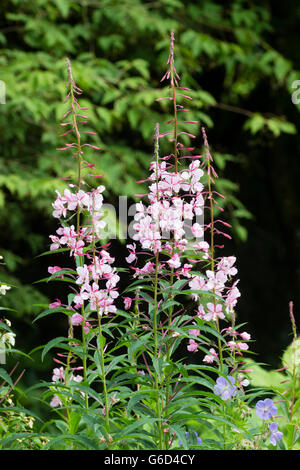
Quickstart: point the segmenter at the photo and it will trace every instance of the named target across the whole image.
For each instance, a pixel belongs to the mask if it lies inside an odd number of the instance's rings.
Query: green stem
[[[108,395],[107,388],[105,369],[104,355],[103,340],[102,328],[101,321],[101,315],[99,314],[99,310],[97,307],[97,317],[98,321],[99,337],[100,351],[101,367],[102,373],[103,391],[104,395],[105,415],[105,419],[107,431],[108,435],[109,435],[110,424],[109,415]]]
[[[211,170],[210,160],[208,155],[207,161],[208,173],[208,189],[209,199],[210,221],[210,236],[211,258],[211,271],[215,274],[214,243],[214,213],[213,200],[211,180],[210,174]],[[218,336],[217,340],[219,356],[220,371],[223,373],[223,353],[221,341],[220,337]],[[226,426],[224,423],[223,426],[224,450],[226,450]],[[219,320],[217,316],[216,321],[216,330],[220,336],[220,331]],[[223,417],[225,414],[225,406],[223,403],[222,407]],[[216,305],[216,299],[214,295],[213,303]],[[213,293],[215,294],[215,289],[213,289]]]
[[[82,332],[83,352],[83,356],[82,360],[83,366],[83,371],[84,383],[87,384],[87,349],[86,338],[86,334],[84,330],[84,326],[82,326]],[[86,394],[85,394],[85,405],[88,410],[89,407],[88,395]],[[84,309],[82,305],[82,315],[84,318]]]
[[[157,361],[158,357],[158,292],[158,281],[159,259],[159,250],[157,250],[155,254],[155,266],[154,289],[154,300],[153,323],[154,347],[154,357]],[[156,368],[154,368],[154,376],[155,380],[154,384],[156,392],[156,407],[158,422],[158,431],[159,449],[163,449],[163,441],[162,418],[162,405],[160,396],[159,383],[158,376]],[[159,201],[159,179],[158,175],[159,155],[159,143],[158,139],[159,133],[158,123],[156,126],[155,141],[155,145],[154,152],[156,159],[156,191],[157,201]],[[159,225],[159,219],[158,222]]]
[[[71,78],[70,88],[71,104],[72,110],[73,128],[75,132],[77,144],[77,150],[78,172],[77,179],[78,187],[80,190],[81,182],[81,147],[80,134],[77,123],[76,114],[74,106],[74,93],[73,82]],[[70,363],[72,355],[70,351],[67,358],[66,377],[68,376],[70,368]],[[80,227],[80,211],[78,207],[77,212],[77,240],[79,236],[78,234]],[[68,338],[73,339],[73,328],[69,317],[69,323]],[[84,354],[83,363],[85,377],[86,379],[86,369],[85,352]],[[84,264],[83,263],[82,257],[80,255],[80,265]],[[68,412],[68,419],[69,417],[69,410]]]
[[[154,291],[154,303],[153,322],[154,344],[154,358],[158,360],[158,332],[157,328],[158,312],[158,275],[159,257],[159,253],[157,250],[155,257],[155,268]],[[163,448],[163,441],[162,418],[162,407],[160,395],[159,384],[158,376],[156,368],[154,368],[154,374],[155,382],[154,384],[156,392],[156,405],[158,424],[158,429],[159,449],[162,450]]]
[[[103,340],[104,339],[102,331],[101,316],[99,311],[99,307],[97,304],[97,317],[99,337],[100,360],[102,375],[102,379],[104,399],[105,414],[105,418],[106,428],[108,436],[110,436],[110,425],[109,410],[108,395],[106,379],[105,368]],[[96,230],[93,224],[92,248],[93,258],[94,264],[96,267],[96,249],[95,236]],[[111,448],[109,439],[108,441],[108,448]],[[94,208],[93,211],[94,213]]]
[[[178,129],[177,131],[178,124],[177,111],[176,94],[176,90],[174,76],[174,72],[172,66],[170,68],[170,80],[172,92],[173,103],[174,125],[174,167],[175,173],[178,173],[178,150],[177,146],[178,140]],[[166,361],[169,362],[171,358],[171,355],[169,345],[169,333],[171,328],[172,320],[172,306],[168,313],[168,331],[166,339]],[[166,404],[168,404],[170,397],[170,387],[169,380],[167,377],[166,384]],[[174,281],[174,268],[171,269],[170,284],[172,286]],[[165,445],[167,450],[169,447],[169,438],[168,433],[166,433],[165,440]],[[172,253],[172,257],[174,253],[174,246],[173,244]],[[172,294],[171,298],[175,297]],[[174,244],[174,237],[173,242]]]
[[[171,80],[172,94],[173,102],[174,122],[174,165],[175,173],[179,172],[178,171],[178,157],[177,138],[178,135],[177,130],[178,121],[177,118],[177,113],[176,94],[176,90],[174,81],[174,77],[173,70],[171,70]]]
[[[81,138],[77,123],[76,114],[73,103],[74,101],[74,92],[72,84],[71,85],[71,92],[72,106],[72,110],[73,124],[76,137],[77,145],[77,159],[78,167],[77,182],[78,190],[80,190],[82,182],[81,169],[81,159],[82,161],[81,155],[82,151],[81,150]],[[80,224],[80,210],[81,209],[77,208],[77,234],[79,234]]]
[[[210,174],[211,168],[210,161],[208,157],[207,161],[208,171],[208,190],[210,206],[210,236],[211,258],[211,270],[214,274],[215,270],[214,249],[214,215],[213,200],[211,182]],[[220,371],[223,372],[223,354],[221,341],[219,336],[217,340],[218,343],[218,347],[220,363]],[[219,320],[220,319],[216,318],[216,328],[219,335],[220,333]],[[214,306],[216,303],[215,296],[213,300]],[[215,289],[213,289],[213,293],[215,294]]]

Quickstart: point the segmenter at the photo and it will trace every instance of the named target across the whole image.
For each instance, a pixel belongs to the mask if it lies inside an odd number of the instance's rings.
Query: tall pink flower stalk
[[[163,132],[156,125],[154,158],[150,165],[148,204],[136,203],[134,243],[127,246],[130,252],[127,261],[132,265],[136,278],[154,279],[154,293],[155,313],[163,301],[157,298],[159,279],[168,280],[170,291],[176,283],[182,279],[182,285],[187,284],[197,305],[191,320],[199,318],[213,326],[221,333],[220,320],[231,321],[231,327],[221,329],[224,336],[230,338],[224,347],[218,338],[218,353],[209,345],[211,353],[203,357],[204,362],[217,362],[223,371],[223,348],[234,358],[236,354],[240,355],[248,348],[247,341],[251,338],[247,332],[240,333],[235,330],[235,309],[240,293],[237,286],[239,281],[234,279],[237,273],[235,256],[223,257],[216,257],[215,236],[231,237],[222,228],[231,226],[220,219],[215,219],[214,215],[217,197],[224,197],[214,190],[215,180],[218,176],[215,170],[204,127],[202,131],[205,151],[204,155],[195,155],[195,148],[184,144],[182,137],[196,138],[194,134],[180,129],[181,124],[195,125],[198,121],[178,120],[179,113],[184,113],[189,110],[177,101],[191,100],[189,89],[179,86],[180,78],[176,70],[174,58],[174,33],[171,31],[170,50],[168,60],[168,69],[161,81],[169,80],[170,95],[157,100],[170,100],[173,104],[173,118],[169,120],[170,130]],[[172,153],[163,157],[159,156],[159,141],[164,138],[168,138],[172,145]],[[173,322],[179,312],[170,308],[168,326],[164,332],[160,322],[163,337],[169,339]],[[197,329],[190,329],[192,337],[189,341],[188,350],[192,352],[198,351]],[[136,244],[140,245],[143,253],[148,252],[150,256],[140,268],[136,266],[137,259],[142,257]],[[200,218],[204,212],[208,214],[209,223],[204,223]],[[182,162],[191,160],[187,167],[182,167]],[[169,346],[167,341],[167,359],[169,356]],[[158,319],[154,317],[154,329]],[[171,298],[175,296],[174,291]]]
[[[86,109],[79,105],[77,98],[81,91],[74,82],[70,63],[67,59],[68,81],[68,91],[66,101],[70,102],[70,109],[64,114],[63,119],[68,118],[68,122],[63,121],[61,125],[68,129],[62,136],[70,135],[74,136],[74,141],[57,150],[61,151],[72,150],[73,158],[77,159],[77,182],[69,184],[62,194],[56,190],[57,196],[53,204],[53,217],[59,220],[59,227],[54,235],[50,235],[51,243],[50,250],[54,251],[63,248],[68,249],[75,265],[75,269],[71,270],[58,267],[50,267],[49,272],[58,277],[61,271],[73,281],[74,288],[69,304],[64,306],[70,311],[69,322],[69,338],[73,338],[73,328],[81,325],[84,347],[86,347],[85,339],[90,331],[101,337],[97,344],[100,350],[101,365],[104,393],[104,406],[108,411],[107,395],[104,365],[104,352],[102,339],[101,322],[102,316],[116,312],[115,301],[119,294],[118,289],[119,276],[115,267],[113,267],[114,259],[110,256],[107,245],[101,247],[101,232],[105,225],[102,211],[104,186],[100,185],[89,190],[82,189],[87,186],[82,177],[83,169],[94,167],[83,159],[85,146],[98,150],[97,146],[87,143],[82,143],[81,136],[80,123],[87,124],[87,116],[81,113]],[[83,359],[84,378],[86,381],[86,350]],[[71,354],[69,353],[66,366],[66,375],[70,368]],[[92,324],[96,315],[98,331],[92,329]],[[55,304],[49,305],[56,307],[64,304],[58,298]],[[93,135],[94,132],[84,131],[85,134]],[[106,416],[107,426],[109,417],[107,411]]]
[[[153,253],[162,252],[169,255],[169,259],[160,265],[160,273],[165,269],[171,269],[172,273],[177,276],[183,274],[188,277],[193,265],[183,264],[183,256],[187,249],[202,252],[206,251],[206,244],[199,241],[203,235],[203,227],[196,221],[203,212],[204,205],[203,192],[204,187],[201,181],[204,173],[201,168],[200,155],[189,156],[180,154],[187,151],[192,152],[194,148],[185,146],[180,140],[181,136],[187,134],[194,139],[194,134],[187,133],[178,129],[178,124],[183,123],[197,124],[197,121],[178,121],[178,111],[188,111],[176,102],[177,97],[190,98],[186,95],[178,94],[177,90],[183,90],[178,85],[179,76],[176,70],[174,60],[174,34],[172,30],[171,35],[169,58],[167,62],[169,67],[162,80],[170,79],[171,97],[161,98],[157,100],[168,99],[173,101],[174,117],[167,123],[172,125],[172,130],[160,133],[159,124],[156,125],[155,138],[155,159],[150,163],[149,189],[148,200],[150,205],[146,206],[141,202],[136,204],[135,227],[136,233],[133,238],[140,243],[143,249]],[[163,157],[159,157],[159,140],[166,137],[173,143],[173,153]],[[142,268],[134,268],[137,276],[141,277],[154,271],[154,264],[149,262]],[[187,168],[179,169],[178,158],[190,158],[193,160]],[[131,263],[136,260],[135,251],[137,245],[127,245],[130,252],[127,262]],[[190,241],[191,234],[196,241]]]
[[[182,100],[191,99],[186,93],[189,89],[178,86],[180,78],[175,68],[174,55],[174,34],[172,30],[171,35],[169,56],[167,61],[168,69],[161,81],[169,80],[170,96],[157,100],[170,99],[173,103],[173,117],[168,123],[172,129],[165,132],[160,132],[159,125],[156,126],[155,145],[155,157],[150,166],[148,206],[139,201],[136,205],[134,241],[139,243],[144,251],[152,252],[155,258],[159,252],[163,254],[164,260],[158,263],[157,272],[164,278],[169,277],[171,284],[182,278],[196,282],[196,277],[191,274],[196,263],[187,256],[190,252],[197,261],[201,259],[205,261],[208,256],[209,244],[203,240],[204,232],[204,227],[201,223],[204,207],[204,186],[203,182],[204,174],[201,161],[202,155],[194,155],[194,147],[187,147],[182,140],[183,135],[194,139],[196,135],[179,130],[181,124],[196,124],[197,121],[178,120],[178,114],[188,110],[182,105],[177,103],[178,98]],[[127,260],[133,267],[136,276],[140,278],[147,276],[155,276],[155,261],[147,260],[144,266],[138,268],[133,263],[137,261],[136,243],[127,246],[130,252]],[[172,145],[172,153],[163,157],[159,157],[159,141],[164,138],[168,138]],[[181,162],[190,159],[190,165],[182,167]],[[191,288],[201,290],[203,286],[191,284]],[[169,328],[173,322],[170,315]]]
[[[199,300],[198,308],[196,313],[198,317],[205,321],[214,323],[218,332],[221,333],[220,328],[220,320],[224,320],[231,321],[231,327],[222,329],[222,333],[230,339],[225,346],[226,349],[233,358],[237,354],[242,355],[242,352],[248,349],[247,341],[251,338],[247,332],[240,333],[235,330],[235,321],[236,315],[235,310],[238,299],[241,294],[237,286],[240,280],[233,280],[238,272],[235,265],[236,261],[236,256],[220,257],[215,256],[216,247],[215,237],[219,236],[228,238],[232,238],[219,227],[230,227],[230,225],[220,219],[215,219],[215,208],[217,205],[217,197],[225,197],[214,190],[215,180],[218,176],[214,166],[214,162],[210,150],[205,129],[202,127],[202,132],[205,149],[205,154],[203,157],[202,167],[206,169],[207,179],[207,190],[204,195],[207,206],[205,207],[209,213],[209,223],[205,224],[204,231],[209,231],[209,242],[207,248],[208,269],[205,270],[205,277],[197,275],[191,277],[189,284],[191,289],[201,289],[208,292],[213,292],[214,296],[211,302],[204,303],[200,301],[198,295],[194,296],[195,300]],[[223,347],[220,338],[218,338],[219,357],[214,356],[214,360],[219,361],[221,372],[223,369]],[[203,358],[206,362],[207,357]]]
[[[198,222],[204,211],[203,185],[202,180],[204,173],[201,167],[201,155],[193,155],[194,148],[185,146],[183,136],[192,138],[196,135],[180,130],[180,124],[196,124],[196,121],[178,120],[179,113],[188,111],[183,105],[177,103],[177,99],[184,100],[191,98],[187,95],[182,93],[183,88],[178,86],[180,78],[175,68],[174,55],[174,33],[171,31],[170,51],[167,63],[169,68],[161,80],[169,80],[171,96],[157,100],[170,99],[173,103],[173,118],[167,123],[172,128],[165,132],[161,132],[158,123],[155,129],[155,140],[154,157],[150,165],[149,188],[147,205],[140,202],[136,204],[135,224],[134,243],[126,246],[129,250],[128,263],[132,265],[134,276],[140,279],[152,279],[154,287],[153,309],[154,357],[159,358],[165,352],[167,363],[171,358],[171,350],[175,340],[173,335],[172,326],[179,312],[169,308],[165,309],[167,321],[161,319],[160,310],[163,306],[164,301],[161,295],[162,282],[166,282],[168,287],[164,288],[170,291],[169,298],[171,304],[176,294],[173,290],[174,283],[180,280],[186,285],[192,276],[193,263],[187,259],[187,254],[191,252],[196,253],[197,258],[206,258],[208,246],[202,239],[204,233],[203,226]],[[163,404],[158,391],[157,402],[157,413],[159,425],[159,445],[162,446],[162,408],[168,404],[171,397],[171,388],[167,379],[165,397]],[[172,153],[163,157],[159,155],[160,139],[168,138],[172,146]],[[142,253],[148,253],[144,266],[137,267],[136,263],[139,258],[142,263],[142,256],[137,248],[137,244],[141,246]],[[181,160],[192,160],[187,167],[180,165]],[[156,373],[155,378],[154,389],[159,390]],[[168,449],[168,432],[165,432],[166,438],[166,446]],[[164,340],[163,346],[160,337]]]

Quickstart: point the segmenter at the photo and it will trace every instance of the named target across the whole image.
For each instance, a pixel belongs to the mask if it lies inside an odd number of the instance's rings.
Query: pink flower
[[[107,289],[112,289],[116,286],[120,279],[119,275],[115,272],[111,271],[108,276],[104,276],[109,279],[107,280],[106,285]]]
[[[81,324],[84,320],[83,316],[80,314],[76,313],[72,315],[71,319],[71,323],[73,326],[77,326]]]
[[[136,255],[134,253],[130,253],[128,256],[128,257],[125,258],[127,262],[127,263],[131,264],[132,263],[136,260]]]
[[[240,334],[241,338],[246,341],[249,340],[250,340],[251,336],[249,333],[245,332],[241,333]]]
[[[125,258],[127,262],[127,263],[131,264],[133,262],[137,259],[136,252],[136,244],[134,243],[132,244],[130,244],[126,245],[130,252],[129,256]]]
[[[76,375],[76,376],[72,374],[71,378],[70,379],[78,383],[80,383],[83,379],[84,378],[80,375]]]
[[[58,299],[55,300],[57,301],[50,304],[49,305],[49,309],[52,309],[57,308],[61,306],[61,301]]]
[[[192,232],[196,239],[197,238],[202,238],[204,233],[203,230],[202,226],[198,223],[194,223],[196,224],[193,224],[192,229],[191,227]]]
[[[73,194],[69,189],[65,189],[63,198],[62,198],[67,205],[68,210],[73,211],[76,209],[77,204],[76,195]]]
[[[238,374],[238,377],[239,385],[243,387],[247,387],[250,383],[248,379],[243,377],[245,376],[242,374]]]
[[[123,297],[124,302],[124,306],[125,310],[129,310],[131,306],[132,302],[132,299],[128,297]]]
[[[208,258],[209,244],[207,242],[203,241],[199,242],[194,244],[194,248],[202,252],[204,252],[203,258],[206,259]]]
[[[65,203],[62,196],[61,195],[57,189],[56,192],[58,196],[54,203],[52,203],[52,205],[54,209],[53,214],[52,212],[53,217],[57,218],[66,217],[66,209],[64,205]]]
[[[85,265],[81,267],[77,267],[77,269],[76,270],[78,274],[78,278],[76,279],[76,283],[79,284],[84,284],[89,282],[89,273],[88,268],[86,264],[83,264]]]
[[[84,242],[81,240],[72,239],[70,242],[69,246],[71,247],[70,255],[71,257],[74,253],[75,256],[79,256],[83,255],[83,251],[82,249],[84,246]]]
[[[80,293],[75,296],[74,295],[73,301],[76,307],[74,308],[76,308],[83,305],[85,300],[87,300],[89,298],[89,294],[87,292],[81,291]]]
[[[60,398],[56,395],[54,395],[50,403],[51,408],[52,407],[56,407],[64,405],[63,404]]]
[[[189,278],[191,277],[190,270],[192,269],[192,265],[190,264],[184,264],[183,268],[180,270],[179,274],[183,275],[185,277]]]
[[[225,301],[226,309],[227,313],[231,313],[237,302],[238,297],[241,295],[239,290],[236,286],[236,285],[238,282],[237,280],[230,289],[225,299]]]
[[[220,304],[207,303],[207,309],[209,311],[205,314],[204,319],[208,321],[212,321],[210,320],[216,321],[218,317],[222,319],[226,318],[222,311],[222,305]]]
[[[207,284],[207,289],[210,290],[214,291],[215,293],[219,294],[223,291],[225,286],[223,285],[227,282],[227,277],[223,271],[217,271],[216,273],[212,271],[208,270],[207,269],[206,274],[208,279]]]
[[[88,334],[90,330],[92,327],[92,326],[89,322],[85,322],[84,326],[83,327],[85,334]]]
[[[57,266],[52,266],[54,267],[48,267],[48,272],[51,274],[53,274],[58,271],[62,270],[63,269]]]
[[[190,335],[199,336],[200,332],[200,330],[198,329],[190,329],[189,332]]]
[[[205,319],[205,315],[206,315],[204,308],[202,304],[201,303],[198,307],[197,312],[197,316],[202,319]]]
[[[167,262],[170,267],[173,268],[177,269],[178,268],[181,266],[180,257],[180,255],[178,254],[174,254],[170,260],[168,261]]]
[[[247,350],[249,347],[246,343],[242,342],[229,341],[228,343],[227,343],[232,351],[235,349]],[[239,354],[241,354],[240,352]]]
[[[143,268],[142,269],[136,268],[136,274],[134,274],[140,278],[146,275],[150,274],[154,272],[154,263],[152,262],[147,262]]]
[[[78,207],[88,207],[90,203],[90,198],[89,194],[83,191],[84,190],[79,190],[77,194],[75,195],[76,197],[76,203]],[[96,203],[94,204],[98,206],[93,210],[98,210],[102,205],[103,197],[102,195],[95,195],[95,199],[97,199]],[[100,206],[99,208],[98,205]]]
[[[191,352],[193,352],[197,351],[198,347],[198,346],[195,340],[191,339],[189,341],[189,345],[187,346],[187,350]]]
[[[200,276],[196,275],[198,276],[193,276],[190,282],[189,281],[189,286],[191,290],[208,290],[206,280],[205,281],[204,277]],[[193,300],[198,300],[198,294],[192,294],[192,297],[195,299]]]
[[[115,258],[111,257],[109,253],[105,250],[103,250],[105,249],[101,250],[100,254],[103,261],[104,262],[110,264],[112,264],[114,262]]]
[[[204,360],[203,358],[203,362],[209,363],[213,363],[214,361],[214,360],[218,359],[218,356],[216,352],[212,347],[209,351],[212,354],[208,355],[205,355]]]
[[[233,276],[237,274],[237,269],[232,265],[235,263],[236,259],[234,256],[229,256],[231,257],[223,257],[219,262],[217,266],[217,270],[222,271],[223,271],[225,275]]]
[[[49,237],[53,243],[50,245],[50,249],[51,251],[56,250],[60,248],[60,241],[58,237],[53,235],[50,235]]]
[[[52,381],[55,382],[59,381],[63,381],[65,377],[65,369],[62,367],[58,368],[54,368],[53,371]]]

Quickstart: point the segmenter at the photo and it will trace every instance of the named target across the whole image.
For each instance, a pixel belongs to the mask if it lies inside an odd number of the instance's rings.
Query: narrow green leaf
[[[46,346],[44,347],[41,358],[43,362],[45,356],[51,349],[55,347],[59,347],[61,344],[66,342],[68,340],[64,337],[57,337],[48,342]]]
[[[13,382],[11,378],[7,372],[4,370],[6,369],[0,368],[0,377],[8,384],[13,388]]]

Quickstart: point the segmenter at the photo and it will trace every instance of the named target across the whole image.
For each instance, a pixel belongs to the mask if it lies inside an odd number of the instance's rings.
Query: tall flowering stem
[[[105,364],[104,357],[104,348],[103,339],[102,326],[101,319],[102,321],[102,316],[100,312],[99,304],[97,302],[96,306],[97,320],[99,335],[98,339],[100,352],[101,364],[102,378],[104,398],[104,408],[105,420],[108,433],[110,426],[109,415],[109,408],[107,387],[106,378]],[[98,217],[99,218],[95,212],[96,201],[95,192],[93,195],[92,224],[93,228],[92,245],[92,252],[93,266],[97,266],[96,245],[96,236],[97,230],[96,225]]]
[[[154,312],[153,316],[154,334],[154,355],[157,359],[158,351],[157,328],[158,324],[158,285],[159,263],[159,249],[154,249],[155,261],[154,286]],[[158,173],[159,161],[159,126],[157,123],[155,130],[155,144],[154,153],[156,165],[155,174],[156,193],[157,203],[160,197],[159,192],[159,177]]]
[[[78,170],[77,175],[77,185],[79,191],[82,183],[81,172],[82,151],[81,146],[81,137],[77,122],[78,116],[78,108],[81,109],[75,95],[81,95],[82,91],[81,89],[77,87],[73,78],[70,61],[67,57],[66,61],[68,74],[68,82],[67,84],[70,88],[69,93],[71,101],[71,111],[73,123],[73,127],[76,138],[76,152],[74,156],[77,157],[77,165]],[[80,207],[77,207],[77,233],[79,233],[80,223]]]
[[[73,77],[71,65],[69,58],[67,58],[66,61],[68,80],[66,87],[69,87],[69,91],[66,100],[70,100],[71,104],[71,115],[73,124],[71,129],[75,135],[76,142],[74,146],[76,149],[75,153],[72,157],[77,158],[77,186],[79,191],[81,188],[81,159],[82,161],[81,137],[77,121],[78,117],[77,113],[80,106],[77,100],[76,96],[81,95],[82,91],[76,84]],[[76,227],[77,237],[79,237],[80,223],[80,208],[81,207],[77,206],[76,217]],[[83,361],[84,378],[86,381],[86,354],[84,354]],[[73,327],[71,322],[71,318],[69,318],[69,333],[72,338],[73,335]],[[69,351],[67,365],[67,371],[70,367],[71,353]],[[82,266],[82,256],[78,256],[79,262]],[[85,344],[85,335],[83,330],[83,340]],[[88,407],[88,399],[86,396],[86,404]],[[83,305],[81,311],[83,312]]]
[[[190,323],[196,324],[189,331],[190,337],[188,351],[193,352],[211,345],[211,341],[201,333],[201,328],[211,327],[217,331],[217,352],[211,347],[204,357],[203,362],[218,364],[218,372],[224,375],[224,350],[229,352],[228,364],[233,372],[237,367],[235,356],[248,348],[246,341],[251,337],[245,332],[240,334],[235,328],[235,306],[240,295],[236,281],[230,286],[225,285],[237,274],[234,256],[216,258],[215,249],[215,235],[230,236],[219,228],[219,224],[230,226],[225,222],[214,217],[215,194],[224,197],[215,191],[214,184],[217,177],[204,128],[202,134],[206,151],[204,155],[192,155],[195,147],[187,147],[180,139],[183,135],[193,139],[195,135],[178,129],[179,123],[196,125],[197,121],[178,120],[178,111],[187,112],[187,108],[177,103],[177,97],[184,99],[192,99],[187,95],[176,91],[189,89],[178,86],[179,76],[176,72],[174,58],[174,33],[171,31],[170,48],[168,63],[169,67],[161,81],[170,79],[171,96],[156,99],[160,101],[167,99],[173,101],[173,118],[167,123],[175,126],[171,131],[160,132],[156,141],[167,137],[174,145],[173,154],[159,157],[157,152],[150,166],[151,174],[148,179],[150,183],[148,197],[149,205],[145,207],[141,203],[137,204],[136,222],[134,239],[141,244],[142,248],[153,253],[155,262],[148,261],[143,268],[134,268],[139,278],[154,276],[154,305],[155,317],[154,321],[155,355],[157,351],[157,314],[159,301],[159,311],[167,313],[167,322],[160,321],[161,338],[159,352],[165,351],[164,359],[166,364],[172,364],[172,349],[178,336],[174,328],[183,328],[180,322],[181,310],[173,306],[179,305],[175,298],[181,287],[188,283],[193,298],[198,304],[195,315],[185,320],[184,326]],[[165,399],[163,411],[167,410],[177,393],[172,374],[168,374],[165,379]],[[187,169],[179,169],[178,164],[179,159],[192,159]],[[135,244],[127,246],[131,249],[131,254],[128,258],[130,263],[137,259]],[[205,201],[208,201],[209,223],[204,224],[202,219],[205,207]],[[165,432],[165,449],[170,446],[170,432],[167,426]],[[231,327],[220,329],[220,321],[231,319]],[[200,180],[204,175],[204,169],[207,174],[207,191]],[[204,274],[193,270],[194,266],[198,268],[199,264],[205,268]],[[209,230],[209,240],[204,242],[204,236]],[[235,379],[229,375],[229,382],[235,384]],[[164,414],[165,425],[168,426],[168,416]],[[167,299],[170,306],[163,308]],[[225,404],[222,405],[223,413],[225,413]],[[158,253],[164,254],[160,259]],[[170,295],[164,294],[167,289]],[[158,291],[161,297],[158,302]],[[225,341],[229,335],[230,341]],[[224,447],[226,446],[224,432]]]
[[[191,99],[191,97],[177,92],[183,90],[189,91],[188,88],[179,87],[180,77],[176,70],[174,54],[174,47],[175,39],[173,30],[170,31],[170,46],[168,59],[167,61],[168,69],[162,78],[161,81],[169,80],[169,86],[171,91],[171,95],[169,98],[173,103],[173,118],[167,123],[173,126],[173,130],[162,134],[160,138],[170,136],[169,140],[174,143],[173,144],[174,178],[179,182],[182,177],[180,174],[178,166],[179,150],[185,151],[184,143],[179,142],[179,137],[183,134],[187,134],[184,132],[179,132],[179,123],[197,124],[197,121],[186,121],[184,120],[178,121],[178,111],[184,112],[188,111],[185,107],[177,103],[177,94],[184,99]],[[168,363],[170,360],[170,336],[169,334],[171,330],[173,309],[170,307],[168,315],[168,330],[166,339],[167,359]],[[171,271],[170,274],[170,285],[172,286],[176,278],[176,268],[174,264],[170,264]],[[172,259],[176,258],[177,240],[173,237],[170,243],[172,247]],[[166,391],[166,403],[168,403],[170,398],[169,381],[167,378]],[[174,198],[177,198],[180,191],[180,186],[174,187]],[[188,134],[189,137],[194,138],[194,134]],[[167,162],[171,155],[166,157]],[[171,295],[171,301],[175,296]],[[189,150],[193,150],[193,148],[189,148]],[[159,102],[161,99],[157,99]]]
[[[177,119],[178,121],[177,115],[176,92],[176,86],[178,86],[178,81],[180,78],[176,71],[174,57],[174,32],[172,29],[170,37],[170,50],[169,57],[167,62],[169,65],[169,72],[170,84],[172,92],[173,103],[174,119],[174,138],[173,136],[174,142],[174,168],[176,174],[178,170],[178,158],[177,135],[177,125],[178,127]],[[165,78],[163,77],[162,81]]]
[[[159,249],[155,249],[155,263],[154,286],[154,311],[153,315],[154,331],[154,356],[157,361],[159,356],[158,343],[158,332],[157,330],[159,317],[158,312],[158,290],[159,260]],[[155,388],[157,391],[157,408],[158,426],[159,448],[161,449],[163,445],[162,413],[162,404],[160,394],[160,384],[159,384],[157,371],[155,369]],[[159,126],[160,125],[156,124],[155,133],[155,141],[154,156],[156,164],[155,172],[156,194],[156,198],[158,203],[160,197],[159,188]],[[160,217],[158,214],[158,222]]]
[[[174,171],[176,175],[178,172],[178,121],[177,110],[176,91],[176,87],[178,87],[178,80],[180,80],[180,77],[176,71],[174,55],[174,43],[175,39],[173,30],[171,30],[170,37],[170,45],[169,56],[167,62],[169,66],[168,70],[164,76],[162,77],[161,82],[166,79],[170,79],[170,85],[172,97],[173,105],[173,119],[171,119],[170,124],[173,122],[173,140],[174,148],[173,146],[174,160]],[[167,350],[167,362],[171,361],[170,360],[170,348],[168,342],[172,321],[172,308],[170,308],[168,316],[168,325],[169,329],[167,333],[167,342],[166,346]],[[169,381],[167,378],[166,389],[166,403],[170,402],[169,401],[170,395],[170,390]],[[175,267],[171,266],[170,284],[173,285],[174,279],[174,268]],[[174,238],[173,241],[172,256],[174,256],[175,249]],[[166,435],[166,448],[168,448],[168,441],[169,443],[168,435]],[[158,180],[157,183],[158,186]]]
[[[206,149],[205,158],[205,162],[207,171],[208,185],[208,193],[209,207],[210,221],[209,225],[210,237],[210,270],[214,277],[215,275],[215,245],[214,236],[215,232],[214,215],[214,196],[212,188],[214,181],[212,174],[217,178],[217,174],[213,166],[213,159],[211,155],[207,138],[206,132],[204,127],[202,127],[202,133],[203,137],[204,145]],[[220,369],[223,373],[223,350],[220,338],[218,336],[218,346],[220,365]],[[216,327],[219,334],[220,334],[219,319],[216,315]],[[213,297],[214,308],[216,308],[216,296]],[[213,292],[215,295],[215,286],[213,286]]]
[[[52,276],[60,277],[60,272],[76,286],[65,309],[68,313],[69,327],[69,339],[76,343],[73,333],[75,327],[80,326],[82,335],[82,351],[79,355],[83,364],[83,379],[86,386],[89,379],[89,371],[87,365],[87,357],[91,339],[95,337],[99,354],[94,356],[97,363],[100,357],[99,371],[100,369],[104,400],[102,412],[105,418],[107,436],[109,433],[109,405],[105,366],[105,342],[102,325],[102,316],[111,313],[116,313],[115,300],[118,296],[117,285],[119,278],[115,268],[111,266],[115,260],[109,254],[105,246],[97,246],[102,237],[101,231],[105,226],[102,209],[104,185],[100,185],[88,191],[81,189],[85,184],[82,178],[82,169],[95,167],[83,159],[84,147],[100,150],[98,146],[81,142],[81,133],[95,135],[92,131],[80,131],[79,124],[87,124],[87,116],[82,114],[83,107],[77,102],[77,96],[81,94],[81,89],[77,87],[73,78],[70,61],[67,59],[68,83],[68,92],[66,101],[70,100],[71,106],[62,119],[71,116],[70,120],[61,124],[69,129],[61,136],[72,135],[76,140],[66,144],[60,151],[73,150],[73,158],[77,158],[77,185],[69,184],[70,189],[65,189],[63,195],[57,191],[57,198],[53,204],[53,216],[60,220],[61,225],[54,235],[50,236],[52,243],[49,250],[55,251],[65,247],[70,250],[70,257],[74,259],[76,270],[64,269],[57,267],[50,267],[49,271]],[[68,377],[73,368],[71,366],[76,358],[70,348],[68,353],[64,379],[64,384],[68,383]],[[51,308],[64,306],[58,298],[56,303],[51,304]],[[80,223],[81,213],[87,222],[84,226]],[[76,226],[66,224],[76,217]],[[97,326],[95,330],[92,325],[95,313]],[[84,393],[86,408],[88,407],[88,395]],[[102,175],[87,174],[88,177],[98,177]],[[60,401],[53,402],[58,406]],[[75,187],[76,192],[70,191]]]
[[[176,292],[174,285],[176,280],[180,280],[181,285],[186,284],[191,276],[190,272],[192,265],[184,262],[187,250],[194,249],[202,253],[202,247],[197,240],[203,236],[203,229],[197,221],[197,217],[202,214],[204,202],[202,193],[203,185],[199,180],[203,175],[203,170],[199,169],[201,163],[197,155],[191,157],[184,154],[184,158],[191,158],[192,162],[187,169],[179,170],[178,165],[179,152],[193,151],[192,147],[185,147],[183,143],[179,141],[180,136],[185,135],[194,138],[193,134],[177,130],[177,111],[187,111],[184,107],[176,103],[175,84],[177,88],[179,76],[176,71],[174,63],[174,35],[172,31],[170,51],[168,62],[169,68],[162,80],[170,78],[170,85],[173,96],[165,98],[173,100],[175,116],[168,124],[175,122],[174,130],[161,133],[156,125],[154,160],[150,165],[151,174],[148,179],[150,184],[148,197],[149,205],[145,207],[141,202],[136,205],[137,212],[135,216],[135,231],[134,240],[140,243],[142,248],[153,254],[154,262],[148,261],[143,268],[133,268],[137,277],[142,278],[152,276],[154,288],[154,317],[153,321],[154,335],[154,356],[171,366],[172,349],[175,342],[172,329],[180,320],[179,312],[174,311],[174,306],[179,304],[175,300]],[[167,374],[164,387],[165,393],[164,409],[168,409],[172,398],[177,395],[171,387],[172,379],[171,374]],[[158,153],[159,141],[166,137],[174,144],[174,154],[161,157]],[[127,259],[130,264],[137,260],[136,245],[127,245],[131,252]],[[165,447],[169,448],[170,436],[167,424],[165,424]],[[160,319],[160,335],[157,331],[158,313],[166,314],[166,319]],[[187,232],[188,224],[196,241],[189,241]],[[179,121],[183,123],[196,123],[196,121]],[[189,97],[185,95],[179,95],[184,99]],[[174,163],[168,161],[174,157]],[[165,308],[166,298],[168,303]],[[160,337],[159,346],[157,341]]]

